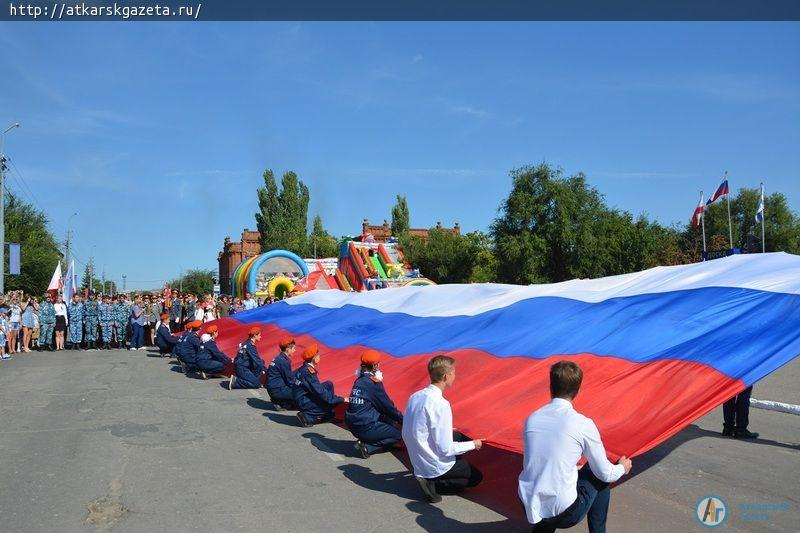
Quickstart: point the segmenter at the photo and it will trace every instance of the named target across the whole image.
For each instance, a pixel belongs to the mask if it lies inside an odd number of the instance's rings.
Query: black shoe
[[[734,428],[729,426],[724,426],[722,431],[722,435],[728,437],[733,437],[734,435]]]
[[[733,433],[734,438],[741,439],[755,439],[759,437],[759,433],[755,432],[751,432],[746,429],[737,429]]]
[[[367,450],[366,446],[359,440],[355,443],[355,447],[361,458],[366,459],[367,459],[371,456]]]
[[[311,427],[314,425],[313,424],[309,422],[303,414],[302,412],[298,412],[296,416],[300,422],[302,427]]]
[[[441,496],[437,493],[434,480],[426,479],[427,478],[415,477],[419,484],[425,497],[429,503],[437,503],[442,500]]]

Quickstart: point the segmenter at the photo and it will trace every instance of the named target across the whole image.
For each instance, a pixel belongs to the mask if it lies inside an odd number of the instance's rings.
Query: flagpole
[[[765,207],[761,214],[762,234],[762,253],[765,253],[765,221],[766,223],[765,216]],[[761,185],[761,205],[764,206],[764,184],[762,180]]]
[[[705,208],[701,216],[702,231],[703,245],[703,251],[705,254],[706,250],[706,238],[704,222],[705,216]],[[701,191],[700,202],[701,206],[703,203],[703,191]]]
[[[730,207],[730,183],[728,182],[728,193],[726,194],[728,214],[729,228],[730,249],[733,249],[732,230],[731,216]],[[725,181],[728,181],[727,176],[727,171],[725,171]]]

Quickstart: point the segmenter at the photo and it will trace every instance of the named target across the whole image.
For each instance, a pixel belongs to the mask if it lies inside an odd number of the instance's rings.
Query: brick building
[[[378,226],[374,225],[370,225],[368,219],[363,219],[362,224],[362,234],[368,233],[372,234],[376,242],[387,242],[392,235],[391,227],[388,221],[384,219],[383,224]],[[428,235],[429,229],[413,228],[409,228],[409,234],[412,236],[418,236],[426,239]],[[453,228],[443,228],[441,222],[437,222],[435,228],[451,232],[456,235],[460,235],[460,226],[457,221]]]
[[[230,236],[226,236],[224,240],[223,250],[218,254],[219,275],[221,294],[231,294],[232,287],[231,282],[231,277],[235,268],[243,261],[260,254],[259,232],[245,228],[242,233],[241,240],[237,242],[232,242]]]

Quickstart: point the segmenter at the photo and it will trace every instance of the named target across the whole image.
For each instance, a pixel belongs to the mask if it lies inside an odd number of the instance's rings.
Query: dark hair
[[[428,364],[428,372],[432,383],[436,383],[441,382],[446,374],[453,370],[455,363],[455,359],[448,356],[440,355],[432,358]]]
[[[550,389],[551,397],[558,398],[573,399],[577,395],[581,385],[583,376],[583,372],[577,364],[571,361],[563,360],[552,365],[550,369]]]

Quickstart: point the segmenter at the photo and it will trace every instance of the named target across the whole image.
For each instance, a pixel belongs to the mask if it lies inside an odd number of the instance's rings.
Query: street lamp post
[[[4,151],[4,143],[5,135],[14,128],[20,127],[20,123],[14,123],[0,134],[0,295],[5,292],[4,282],[5,272],[5,233],[4,210],[4,195],[5,187],[4,183],[5,179],[6,159]]]

